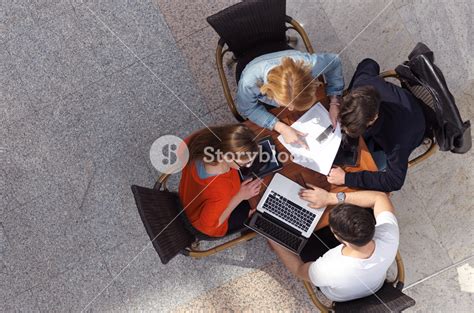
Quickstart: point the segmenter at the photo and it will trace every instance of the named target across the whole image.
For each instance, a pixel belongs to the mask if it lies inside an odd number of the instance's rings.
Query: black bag
[[[471,135],[470,120],[463,122],[453,97],[448,88],[442,72],[434,63],[434,54],[424,43],[418,43],[408,57],[409,60],[400,65],[395,69],[399,77],[402,82],[402,86],[408,89],[421,101],[427,124],[427,131],[433,134],[441,151],[450,151],[454,153],[465,153],[470,150],[472,144]]]

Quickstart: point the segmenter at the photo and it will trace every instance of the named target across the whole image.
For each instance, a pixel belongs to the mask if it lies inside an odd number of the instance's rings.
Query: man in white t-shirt
[[[299,278],[314,283],[328,299],[338,302],[348,301],[373,294],[382,287],[388,269],[394,260],[398,249],[399,239],[399,229],[393,206],[386,194],[374,191],[362,191],[347,193],[330,193],[317,187],[311,186],[311,189],[305,189],[300,192],[300,197],[310,202],[310,207],[318,208],[330,205],[338,205],[330,211],[328,233],[341,243],[328,251],[331,239],[313,236],[313,244],[307,244],[302,253],[302,257],[320,249],[325,244],[327,252],[314,257],[311,262],[306,258],[305,262],[298,256],[270,240],[270,244],[287,268]],[[315,240],[319,246],[310,251],[304,251],[313,248]]]

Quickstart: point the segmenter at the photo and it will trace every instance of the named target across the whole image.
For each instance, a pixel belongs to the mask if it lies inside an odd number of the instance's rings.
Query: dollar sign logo
[[[183,140],[178,137],[171,135],[166,135],[157,139],[152,145],[150,149],[150,160],[153,166],[160,172],[169,174],[176,173],[182,170],[188,161],[189,157],[189,152],[186,145]]]
[[[171,144],[163,146],[162,150],[164,158],[163,157],[162,163],[165,165],[171,165],[175,163],[177,159],[177,153],[176,155],[177,149],[177,148],[176,144]]]

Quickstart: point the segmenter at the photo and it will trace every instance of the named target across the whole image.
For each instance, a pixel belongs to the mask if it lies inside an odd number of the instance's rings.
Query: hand
[[[306,201],[310,202],[309,207],[314,208],[321,208],[327,206],[330,200],[329,201],[329,197],[330,193],[323,189],[310,184],[306,185],[311,188],[309,189],[302,189],[299,193],[300,198]]]
[[[327,178],[327,181],[332,184],[337,185],[343,185],[345,182],[345,172],[342,168],[338,167],[335,167],[331,169]]]
[[[249,210],[248,216],[249,218],[256,212],[256,208],[254,209]]]
[[[259,194],[261,186],[261,180],[257,178],[258,179],[248,179],[242,182],[240,188],[238,192],[238,196],[243,200],[247,200]]]
[[[307,136],[307,133],[304,133],[297,130],[281,122],[277,122],[275,129],[277,131],[282,135],[285,142],[289,144],[297,144],[302,146],[306,149],[309,149],[305,139],[303,138]]]
[[[339,105],[331,102],[329,110],[329,115],[333,128],[335,129],[337,125],[337,122],[340,110]]]

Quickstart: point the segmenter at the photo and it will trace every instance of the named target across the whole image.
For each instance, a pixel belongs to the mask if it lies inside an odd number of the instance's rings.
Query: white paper
[[[308,134],[305,139],[309,147],[309,150],[299,145],[291,145],[286,143],[281,135],[277,138],[293,156],[293,162],[325,175],[328,175],[340,145],[341,141],[341,130],[338,122],[335,130],[328,137],[328,138],[320,144],[316,139],[331,123],[328,111],[324,108],[322,104],[318,102],[291,126],[295,129]]]

